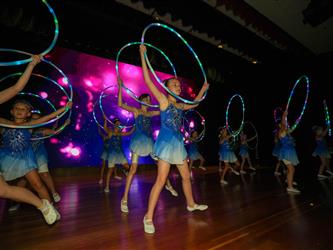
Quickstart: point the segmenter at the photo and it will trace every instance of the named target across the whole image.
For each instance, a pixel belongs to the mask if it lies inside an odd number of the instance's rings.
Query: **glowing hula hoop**
[[[131,128],[135,125],[134,124],[129,126],[124,125],[116,126],[113,121],[110,120],[105,114],[102,103],[103,98],[108,96],[110,96],[103,93],[108,89],[112,87],[116,87],[114,85],[110,85],[112,86],[109,86],[103,89],[99,97],[99,106],[102,113],[106,120],[111,124],[116,127],[118,127],[122,129],[125,128],[125,129],[130,128]]]
[[[306,86],[307,92],[306,90],[306,95],[302,110],[299,116],[296,120],[294,124],[291,126],[290,127],[290,132],[294,131],[298,125],[303,115],[307,104],[309,93],[309,80],[307,76],[303,75],[298,79],[294,85],[292,90],[289,96],[286,108],[287,113],[289,108],[290,102],[294,93],[295,88],[296,88],[300,81],[304,78],[306,81]],[[286,122],[288,125],[288,116],[286,116]]]
[[[199,58],[195,52],[185,39],[176,31],[170,27],[164,24],[158,23],[151,23],[144,29],[142,34],[141,41],[143,44],[145,41],[145,35],[148,29],[154,26],[160,27],[164,28],[173,33],[184,43],[191,52],[196,60],[201,70],[204,79],[204,83],[208,82],[207,81],[207,78],[201,62]],[[177,99],[187,104],[193,105],[198,104],[203,100],[205,99],[208,89],[205,92],[200,100],[196,101],[190,101],[179,96],[173,93],[170,89],[166,87],[164,83],[156,74],[156,73],[151,65],[146,53],[145,54],[145,59],[148,66],[153,75],[159,84],[171,95]]]
[[[132,42],[123,46],[118,52],[116,58],[116,71],[117,77],[121,79],[119,71],[119,59],[120,55],[124,49],[130,46],[143,44],[140,42]],[[145,103],[139,100],[139,99],[135,93],[133,91],[126,87],[124,83],[123,82],[122,86],[131,97],[138,102],[143,105],[149,106],[150,107],[157,108],[160,106],[158,105],[154,105]],[[169,64],[172,68],[173,73],[176,78],[177,76],[176,71],[174,66],[172,62],[171,62],[169,58],[163,51],[152,45],[147,43],[144,43],[145,45],[154,49],[164,56],[163,57],[167,60]]]
[[[184,112],[183,119],[183,126],[185,129],[185,122],[189,123],[188,119],[186,119],[186,115],[191,112],[193,112],[201,118],[201,124],[203,127],[203,129],[201,133],[199,134],[197,139],[193,140],[194,142],[198,142],[202,140],[204,138],[206,129],[205,123],[205,119],[198,111],[191,109]],[[190,127],[189,131],[187,131],[184,129],[190,136],[193,131],[192,129],[192,132]]]
[[[242,131],[244,124],[245,111],[245,107],[243,99],[240,94],[236,94],[232,96],[229,101],[228,104],[226,111],[226,125],[225,125],[230,134],[234,137],[238,136],[241,131]],[[232,100],[237,97],[240,99],[240,100],[242,104],[242,121],[238,130],[234,131],[231,128],[229,124],[229,110]]]
[[[63,71],[56,66],[56,65],[49,61],[45,59],[41,60],[56,69],[64,78],[68,83],[68,86],[70,90],[70,94],[67,93],[58,83],[51,79],[42,75],[34,74],[33,75],[41,77],[50,81],[54,83],[60,87],[68,99],[68,102],[72,101],[73,95],[72,85],[71,85],[69,80],[67,76],[63,73]],[[47,122],[35,125],[20,125],[22,126],[5,124],[0,123],[0,126],[8,128],[27,128],[25,129],[41,127],[48,124],[52,123],[58,120],[62,117],[69,111],[69,118],[70,118],[72,110],[70,110],[66,109],[65,111],[56,117],[52,119]],[[32,56],[32,54],[30,53],[18,50],[10,49],[6,49],[0,48],[0,51],[5,51],[23,54],[26,55]],[[10,76],[7,76],[2,79],[0,79],[0,82],[5,79],[9,77]],[[15,75],[17,74],[12,74]]]
[[[59,34],[59,26],[57,17],[54,11],[51,6],[50,6],[46,0],[42,0],[42,1],[46,6],[51,14],[52,15],[55,27],[54,36],[52,41],[48,48],[40,54],[44,56],[45,55],[49,53],[54,47],[57,41]],[[21,65],[32,61],[32,59],[30,58],[28,59],[21,60],[6,62],[0,62],[0,66],[6,66]],[[0,49],[0,51],[8,51],[12,49],[10,49]]]
[[[326,124],[328,128],[328,134],[330,137],[332,133],[331,132],[331,125],[329,112],[328,107],[326,101],[326,100],[323,101],[325,112],[325,118]]]

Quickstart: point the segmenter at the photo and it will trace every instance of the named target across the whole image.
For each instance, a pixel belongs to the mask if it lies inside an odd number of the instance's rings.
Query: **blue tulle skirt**
[[[291,162],[291,164],[295,166],[299,164],[299,162],[296,151],[294,148],[289,148],[281,147],[279,157],[280,160],[285,160],[289,162]]]
[[[219,155],[219,160],[224,162],[233,163],[237,161],[238,160],[235,154],[231,148],[227,148],[220,146]]]
[[[131,139],[130,144],[130,148],[131,152],[139,156],[146,156],[151,154],[153,150],[153,147],[154,143],[152,138],[142,133],[134,133]]]
[[[107,160],[108,158],[108,149],[106,148],[104,148],[100,158],[103,160]]]
[[[175,164],[179,165],[183,164],[184,160],[187,158],[187,154],[186,150],[184,146],[182,134],[174,131],[166,127],[162,127],[155,143],[153,149],[152,157],[157,160],[158,159],[165,161],[171,164]]]
[[[327,158],[331,158],[331,155],[327,147],[324,145],[318,144],[320,145],[317,145],[312,155],[315,156],[317,156]]]
[[[249,157],[249,155],[248,148],[246,146],[242,146],[241,144],[239,153],[241,157]]]
[[[201,154],[199,153],[197,145],[193,144],[190,144],[188,151],[188,157],[192,160],[197,160],[203,158]]]
[[[109,151],[107,159],[108,163],[109,166],[117,164],[128,164],[128,162],[126,158],[124,153],[121,151],[111,151],[113,150]]]
[[[14,180],[16,179],[24,176],[32,170],[37,168],[37,164],[34,152],[33,153],[32,147],[29,147],[28,149],[23,152],[17,153],[12,153],[4,149],[0,149],[0,171],[7,182],[8,181]]]

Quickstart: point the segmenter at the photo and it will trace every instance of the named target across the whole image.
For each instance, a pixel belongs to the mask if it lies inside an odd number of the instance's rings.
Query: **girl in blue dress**
[[[193,166],[193,162],[197,160],[200,160],[199,168],[205,171],[206,169],[207,168],[203,167],[204,161],[205,161],[203,157],[200,153],[198,147],[198,145],[196,141],[198,137],[198,135],[197,131],[192,131],[189,140],[188,150],[189,164],[189,171],[191,171],[191,169]]]
[[[140,53],[141,61],[145,82],[152,93],[159,103],[161,122],[161,128],[157,139],[153,148],[153,155],[158,161],[158,172],[156,180],[149,197],[148,210],[143,219],[144,227],[144,231],[151,234],[155,232],[155,228],[153,222],[153,215],[161,191],[166,181],[170,168],[170,164],[176,164],[182,178],[182,184],[187,203],[187,211],[201,210],[205,210],[209,207],[206,205],[199,205],[195,203],[192,192],[190,177],[190,173],[186,161],[187,155],[183,141],[183,137],[180,130],[182,122],[182,114],[183,110],[190,109],[198,105],[190,105],[177,103],[176,99],[171,95],[166,95],[159,91],[150,78],[147,66],[145,60],[146,47],[142,44],[140,46]],[[170,78],[165,81],[165,85],[176,95],[180,95],[181,91],[181,84],[177,78]],[[199,100],[207,89],[209,85],[205,83],[199,93],[195,100]]]
[[[330,169],[330,160],[331,156],[327,146],[326,140],[325,138],[328,132],[328,126],[325,130],[320,126],[314,126],[313,129],[315,133],[316,147],[312,155],[315,156],[313,157],[319,156],[321,163],[317,177],[319,178],[317,179],[323,179],[327,177],[327,176],[323,174],[325,170],[328,174],[333,175],[333,173]]]
[[[0,162],[0,198],[9,199],[30,204],[34,206],[41,211],[47,224],[52,224],[56,221],[57,217],[57,213],[55,209],[52,205],[48,200],[39,198],[29,190],[25,188],[8,185],[2,174],[1,170],[2,168]],[[9,100],[17,94],[24,88],[28,81],[34,68],[41,60],[41,56],[34,55],[31,62],[28,65],[26,69],[17,82],[12,86],[4,90],[0,91],[0,104],[1,104]],[[1,156],[2,149],[0,149],[0,154]]]
[[[153,140],[151,124],[152,124],[151,118],[154,116],[160,115],[160,111],[149,111],[147,105],[141,105],[140,109],[130,106],[122,102],[122,89],[121,87],[122,83],[121,79],[118,79],[118,106],[134,114],[135,122],[135,129],[132,135],[130,143],[131,159],[131,166],[128,174],[126,180],[126,184],[124,193],[121,200],[121,211],[125,213],[129,212],[127,201],[129,192],[133,178],[137,170],[139,157],[143,157],[151,155],[153,148],[154,142]],[[168,178],[165,187],[174,196],[178,196],[178,193],[173,188],[169,179]],[[142,94],[139,98],[139,100],[147,104],[151,104],[151,99],[149,94]]]
[[[37,171],[37,164],[30,140],[32,131],[29,129],[19,129],[3,128],[1,130],[3,138],[4,146],[1,150],[0,165],[2,174],[7,181],[15,180],[24,176],[29,182],[36,192],[39,194],[40,198],[50,200],[49,194],[42,182]],[[11,113],[13,117],[13,121],[2,118],[0,118],[0,123],[11,125],[35,125],[46,122],[54,118],[73,105],[70,101],[67,106],[60,109],[50,114],[35,120],[29,120],[32,108],[31,104],[24,100],[17,100],[14,104]]]
[[[300,193],[300,191],[294,187],[293,188],[294,180],[295,166],[299,164],[299,162],[295,148],[295,143],[294,138],[290,135],[290,131],[288,127],[287,120],[286,121],[287,112],[285,111],[282,116],[281,123],[281,127],[279,131],[279,137],[281,145],[280,150],[279,156],[283,163],[286,165],[287,169],[287,192],[294,193]]]
[[[257,137],[255,136],[249,139],[247,139],[247,135],[243,132],[241,132],[240,137],[240,146],[239,155],[240,155],[242,160],[241,162],[240,169],[240,173],[242,174],[246,174],[246,171],[244,171],[244,167],[246,160],[247,162],[250,170],[256,171],[252,164],[249,153],[249,149],[248,142],[255,139]]]
[[[106,178],[106,185],[104,191],[105,193],[109,193],[109,189],[110,179],[116,164],[122,165],[127,171],[129,169],[129,165],[122,148],[122,137],[130,135],[134,131],[134,127],[128,132],[122,132],[121,129],[121,125],[120,121],[117,118],[113,120],[114,128],[113,130],[107,126],[106,119],[105,120],[104,124],[104,128],[107,133],[109,147],[107,156],[108,166],[108,170]]]
[[[230,166],[230,162],[231,163],[235,164],[238,168],[240,166],[239,162],[230,144],[230,140],[232,136],[228,134],[228,131],[226,127],[222,127],[220,130],[219,137],[219,161],[224,163],[224,167],[221,174],[220,183],[223,185],[227,185],[228,183],[229,182],[225,181],[225,176],[228,170],[231,170],[234,174],[239,175],[239,173]]]

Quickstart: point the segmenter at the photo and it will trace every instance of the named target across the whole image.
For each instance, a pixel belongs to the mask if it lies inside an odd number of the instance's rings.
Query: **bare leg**
[[[131,185],[133,178],[137,170],[138,164],[136,163],[132,163],[131,167],[128,174],[126,178],[126,182],[125,191],[122,198],[123,201],[127,201],[128,199],[128,195]]]
[[[293,188],[293,182],[295,170],[294,166],[292,164],[288,164],[287,167],[287,182],[288,188]]]
[[[102,163],[101,171],[100,172],[100,177],[99,184],[103,184],[104,174],[105,169],[106,165],[106,160],[103,160]]]
[[[179,171],[182,178],[182,185],[184,193],[186,198],[187,204],[187,206],[192,207],[195,205],[195,202],[194,202],[192,190],[190,178],[190,172],[188,171],[187,162],[185,161],[184,160],[183,165],[177,165],[177,167]]]
[[[52,176],[48,173],[50,172],[43,172],[45,173],[40,173],[40,176],[43,181],[51,192],[53,194],[57,193],[55,189],[55,187],[54,182]]]
[[[106,178],[106,185],[104,190],[105,192],[109,192],[109,189],[110,179],[115,167],[116,166],[111,166],[113,167],[109,167],[108,170]]]
[[[35,169],[25,175],[25,176],[32,187],[38,194],[41,199],[45,199],[51,202],[49,194],[46,188],[42,182],[39,175]]]
[[[146,219],[151,221],[153,217],[154,212],[160,193],[164,186],[168,175],[170,170],[170,164],[164,161],[160,160],[159,160],[157,166],[158,164],[158,171],[155,183],[152,188],[150,193],[148,205],[148,210],[145,216]]]
[[[221,182],[223,180],[224,181],[225,180],[225,176],[230,167],[229,163],[228,162],[224,162],[224,166],[225,164],[223,171],[222,170]]]
[[[0,198],[10,199],[18,202],[22,202],[30,204],[36,207],[37,208],[41,208],[43,204],[41,200],[35,195],[32,192],[25,188],[15,186],[11,186],[6,183],[2,176],[0,176]]]

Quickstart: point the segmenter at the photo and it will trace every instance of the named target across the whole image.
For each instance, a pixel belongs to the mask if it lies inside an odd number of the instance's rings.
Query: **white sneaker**
[[[282,174],[279,172],[274,172],[275,177],[276,176],[280,176]]]
[[[51,225],[52,224],[56,222],[57,218],[57,213],[54,207],[50,203],[48,200],[44,199],[42,199],[42,203],[43,203],[42,207],[38,209],[42,212],[42,213],[47,224]]]
[[[318,174],[317,177],[319,179],[326,179],[327,177],[327,176],[320,174]]]
[[[246,174],[246,171],[242,170],[240,170],[240,174]]]
[[[251,170],[256,171],[256,168],[255,168],[251,166],[248,168]]]
[[[168,187],[166,184],[165,188],[169,191],[170,191],[171,194],[176,197],[178,196],[178,193],[176,192],[177,191],[172,188],[173,187]]]
[[[205,210],[209,207],[206,205],[200,204],[202,205],[196,204],[192,207],[187,206],[187,210],[191,212],[195,211],[196,210],[204,211]]]
[[[155,228],[153,223],[152,220],[147,219],[144,217],[143,221],[144,225],[144,229],[145,233],[151,234],[155,233]]]
[[[326,171],[329,175],[333,176],[333,172],[330,170],[326,170]]]
[[[240,174],[240,173],[232,168],[231,169],[232,173],[234,173],[234,174],[239,176]]]
[[[110,192],[109,188],[106,187],[104,190],[105,193],[109,193]]]
[[[118,180],[122,180],[122,177],[118,176],[114,176],[114,178]]]
[[[20,203],[16,203],[16,204],[11,206],[8,208],[8,212],[16,212],[19,208],[21,204]]]
[[[57,203],[61,200],[61,196],[57,193],[53,193],[52,196],[53,196],[53,200]]]
[[[103,183],[103,179],[100,179],[98,183],[100,185],[104,184]]]
[[[205,167],[202,166],[200,167],[199,168],[205,171],[207,170]]]
[[[127,201],[123,200],[121,200],[121,211],[124,213],[128,213],[129,211],[127,204]]]
[[[224,185],[228,185],[228,182],[224,180],[220,180],[220,183]]]
[[[301,192],[297,189],[293,187],[291,188],[287,188],[287,192],[294,193],[299,193]]]

